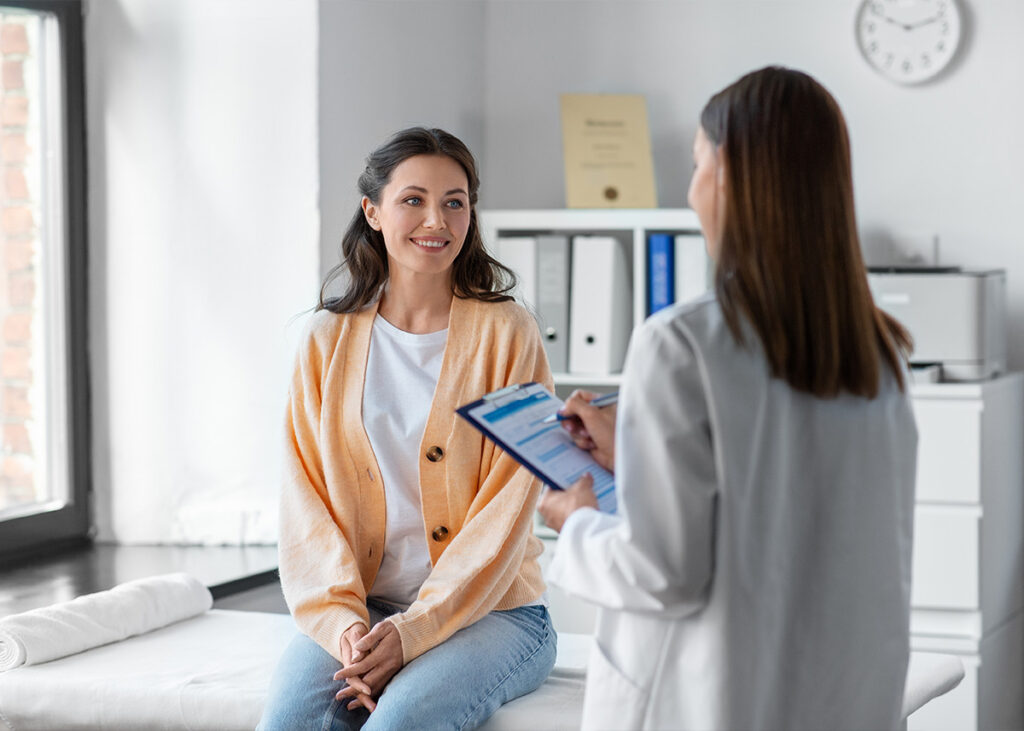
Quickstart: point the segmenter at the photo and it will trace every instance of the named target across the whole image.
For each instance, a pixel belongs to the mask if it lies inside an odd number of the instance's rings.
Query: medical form
[[[586,473],[590,473],[594,480],[593,487],[601,512],[616,513],[616,497],[613,474],[601,467],[588,452],[576,446],[566,431],[557,423],[545,423],[545,419],[560,409],[564,403],[541,384],[535,382],[513,385],[486,395],[477,401],[458,408],[457,413],[468,421],[549,486],[556,489],[565,489]]]

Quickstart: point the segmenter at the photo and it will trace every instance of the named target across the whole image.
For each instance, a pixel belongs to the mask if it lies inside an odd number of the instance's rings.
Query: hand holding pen
[[[558,420],[577,446],[590,452],[596,461],[604,468],[614,472],[615,452],[615,425],[617,413],[617,393],[601,397],[592,392],[577,390],[572,393],[559,413],[547,419],[553,422]]]
[[[599,396],[589,401],[589,406],[597,408],[603,408],[617,403],[619,394],[616,392]],[[560,410],[543,419],[543,423],[552,423],[556,421],[564,421],[579,417],[574,414],[567,413],[563,410]],[[594,396],[590,392],[576,390],[570,398],[580,394],[585,397]]]

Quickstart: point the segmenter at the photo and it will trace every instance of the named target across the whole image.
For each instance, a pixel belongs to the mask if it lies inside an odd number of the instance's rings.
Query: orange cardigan
[[[455,408],[511,383],[539,381],[552,388],[552,379],[535,321],[519,304],[453,298],[442,367],[421,444],[419,470],[424,525],[433,569],[409,609],[391,617],[400,635],[406,664],[493,610],[511,609],[535,601],[545,589],[537,559],[543,548],[532,532],[534,510],[541,488],[540,482],[455,413]],[[297,358],[286,421],[285,479],[281,495],[280,574],[285,597],[298,628],[340,661],[340,636],[356,621],[369,625],[366,598],[381,562],[385,538],[385,495],[378,465],[361,421],[364,378],[373,321],[378,305],[344,316],[321,310],[314,315]]]

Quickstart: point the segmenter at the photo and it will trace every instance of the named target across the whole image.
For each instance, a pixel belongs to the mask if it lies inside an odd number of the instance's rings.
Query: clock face
[[[858,44],[865,58],[874,69],[884,76],[899,83],[909,84],[920,83],[935,76],[951,61],[959,43],[961,27],[960,12],[955,0],[864,0],[858,12],[856,26]]]

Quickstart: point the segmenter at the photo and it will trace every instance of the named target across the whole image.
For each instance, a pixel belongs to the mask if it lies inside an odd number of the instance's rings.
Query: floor
[[[220,609],[288,614],[289,612],[283,596],[279,582],[275,580],[269,584],[226,596],[214,601],[214,609]]]
[[[217,607],[230,598],[231,605],[222,608],[257,609],[263,611],[278,611],[284,602],[275,603],[281,592],[277,580],[277,546],[127,546],[107,544],[95,544],[87,547],[0,567],[0,617],[72,599],[80,595],[108,589],[123,582],[164,573],[185,572],[194,575],[211,590]]]

